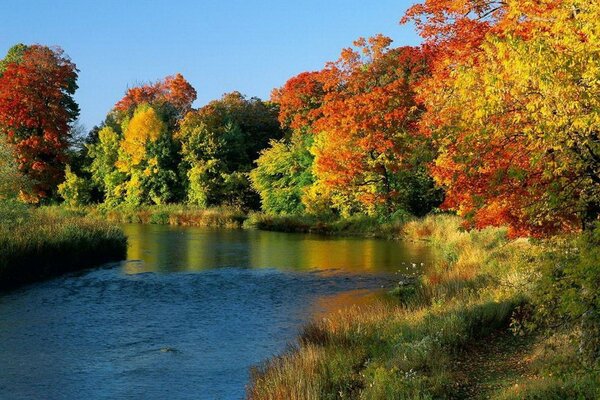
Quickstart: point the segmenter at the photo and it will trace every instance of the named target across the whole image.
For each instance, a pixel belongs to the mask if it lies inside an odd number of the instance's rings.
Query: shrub
[[[65,181],[58,186],[58,193],[64,200],[67,205],[74,207],[89,204],[91,196],[90,195],[90,187],[89,183],[86,179],[79,177],[71,171],[71,167],[67,165],[65,173]]]

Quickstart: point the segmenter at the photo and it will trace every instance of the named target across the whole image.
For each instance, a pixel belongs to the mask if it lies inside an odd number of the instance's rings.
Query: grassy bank
[[[407,219],[401,218],[383,221],[377,218],[363,215],[358,215],[347,218],[330,218],[305,215],[272,215],[261,213],[249,213],[247,220],[243,223],[245,228],[269,231],[304,233],[311,233],[329,235],[360,236],[386,238],[397,238],[401,236],[403,227]]]
[[[409,238],[429,240],[439,255],[439,261],[417,284],[397,287],[392,294],[397,300],[395,304],[383,303],[375,306],[345,310],[305,327],[295,348],[255,369],[247,397],[254,399],[410,399],[465,398],[467,392],[483,398],[507,399],[512,398],[598,398],[600,387],[597,361],[583,362],[580,349],[584,337],[580,323],[563,315],[562,324],[556,325],[536,317],[550,300],[544,297],[543,283],[550,254],[557,251],[555,244],[533,243],[528,240],[509,240],[502,228],[465,232],[459,229],[460,219],[448,216],[436,216],[405,224],[404,232]],[[469,360],[488,357],[472,347],[477,343],[485,343],[514,333],[525,334],[529,339],[513,359],[524,365],[527,373],[517,376],[509,375],[514,369],[509,361],[505,366],[506,371],[497,371],[496,385],[479,387],[474,377],[491,373],[485,370],[468,371]],[[553,299],[561,299],[561,293],[554,293]],[[506,349],[498,345],[502,357]]]
[[[113,208],[109,208],[105,206],[83,208],[79,209],[80,213],[95,217],[99,217],[115,223],[133,223],[194,226],[234,228],[241,228],[247,217],[245,213],[235,208],[220,207],[205,209],[191,206],[176,204],[165,205],[143,206],[134,208],[121,206]]]
[[[0,226],[0,289],[9,289],[27,283],[33,282],[63,273],[91,267],[107,262],[123,259],[126,254],[126,239],[122,231],[113,224],[91,217],[83,217],[73,213],[66,212],[61,208],[43,208],[29,210],[23,209],[18,215],[13,214],[10,221],[5,219]]]

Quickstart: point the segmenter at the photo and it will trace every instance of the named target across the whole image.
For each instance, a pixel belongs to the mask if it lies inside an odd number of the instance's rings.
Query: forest
[[[128,88],[102,121],[87,133],[78,124],[79,107],[74,99],[79,71],[75,63],[58,47],[16,44],[0,62],[0,215],[7,226],[1,234],[0,250],[12,252],[10,230],[35,213],[122,214],[159,210],[174,224],[182,221],[169,213],[231,213],[236,221],[263,229],[335,233],[341,224],[366,224],[371,235],[391,229],[391,235],[430,240],[446,258],[444,262],[410,290],[401,285],[394,292],[402,307],[347,316],[305,328],[298,350],[274,359],[255,372],[249,398],[359,398],[435,398],[450,393],[453,379],[448,373],[453,355],[467,343],[487,335],[487,327],[508,327],[529,339],[522,346],[559,346],[565,359],[544,361],[524,389],[508,388],[496,398],[594,398],[600,389],[600,262],[600,3],[580,0],[499,1],[495,0],[426,0],[411,7],[399,22],[414,24],[422,37],[422,45],[395,47],[391,39],[382,35],[358,39],[320,70],[300,73],[273,90],[268,101],[234,91],[195,109],[196,89],[180,74]],[[420,353],[395,346],[398,335],[413,339],[439,337]],[[553,332],[556,326],[573,346],[565,350]],[[440,328],[455,336],[435,336]],[[517,286],[501,291],[498,282]]]
[[[17,44],[9,50],[0,67],[0,119],[6,151],[13,151],[18,174],[25,183],[7,185],[30,203],[49,204],[63,201],[70,206],[93,204],[130,207],[184,203],[201,207],[229,206],[271,214],[340,216],[367,215],[389,220],[406,214],[422,216],[437,208],[456,211],[469,227],[509,226],[511,236],[543,236],[580,230],[598,220],[600,155],[598,144],[597,47],[593,5],[476,3],[457,1],[444,6],[431,1],[412,7],[403,20],[415,22],[425,40],[421,47],[392,47],[391,39],[380,35],[355,41],[353,46],[342,50],[340,59],[327,63],[321,71],[304,72],[290,79],[266,101],[234,92],[197,109],[192,107],[197,91],[179,74],[129,89],[98,126],[85,135],[75,122],[80,111],[72,96],[77,88],[77,67],[59,48]]]

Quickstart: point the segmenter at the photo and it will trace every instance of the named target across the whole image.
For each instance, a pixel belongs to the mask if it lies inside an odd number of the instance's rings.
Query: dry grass
[[[528,243],[509,242],[504,229],[492,229],[474,232],[466,232],[460,229],[460,218],[447,215],[439,215],[405,224],[404,232],[416,239],[430,241],[438,256],[438,262],[416,283],[398,288],[393,292],[401,301],[396,305],[384,303],[364,308],[352,308],[307,325],[299,337],[297,348],[271,361],[255,372],[252,385],[249,389],[249,397],[255,399],[292,398],[306,389],[304,382],[311,382],[309,398],[329,399],[346,398],[387,399],[392,398],[444,398],[452,395],[454,388],[452,360],[455,354],[470,342],[485,336],[498,329],[508,329],[513,310],[523,302],[516,287],[501,287],[502,277],[519,270],[521,263],[514,246],[529,246]]]
[[[246,214],[238,209],[223,207],[204,209],[196,207],[183,205],[173,205],[151,206],[138,207],[133,209],[124,207],[111,209],[96,208],[86,211],[92,215],[102,216],[111,221],[121,223],[134,223],[191,226],[216,227],[223,228],[241,228],[246,218]]]

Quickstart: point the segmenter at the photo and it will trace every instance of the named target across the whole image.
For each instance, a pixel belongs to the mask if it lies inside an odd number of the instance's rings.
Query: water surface
[[[0,295],[0,399],[238,399],[243,397],[249,374],[249,368],[282,351],[293,341],[303,323],[352,304],[369,303],[381,287],[391,287],[398,277],[395,273],[415,272],[431,258],[423,245],[359,238],[334,238],[309,235],[237,230],[218,230],[150,225],[126,225],[125,230],[129,238],[128,260],[26,287]]]

